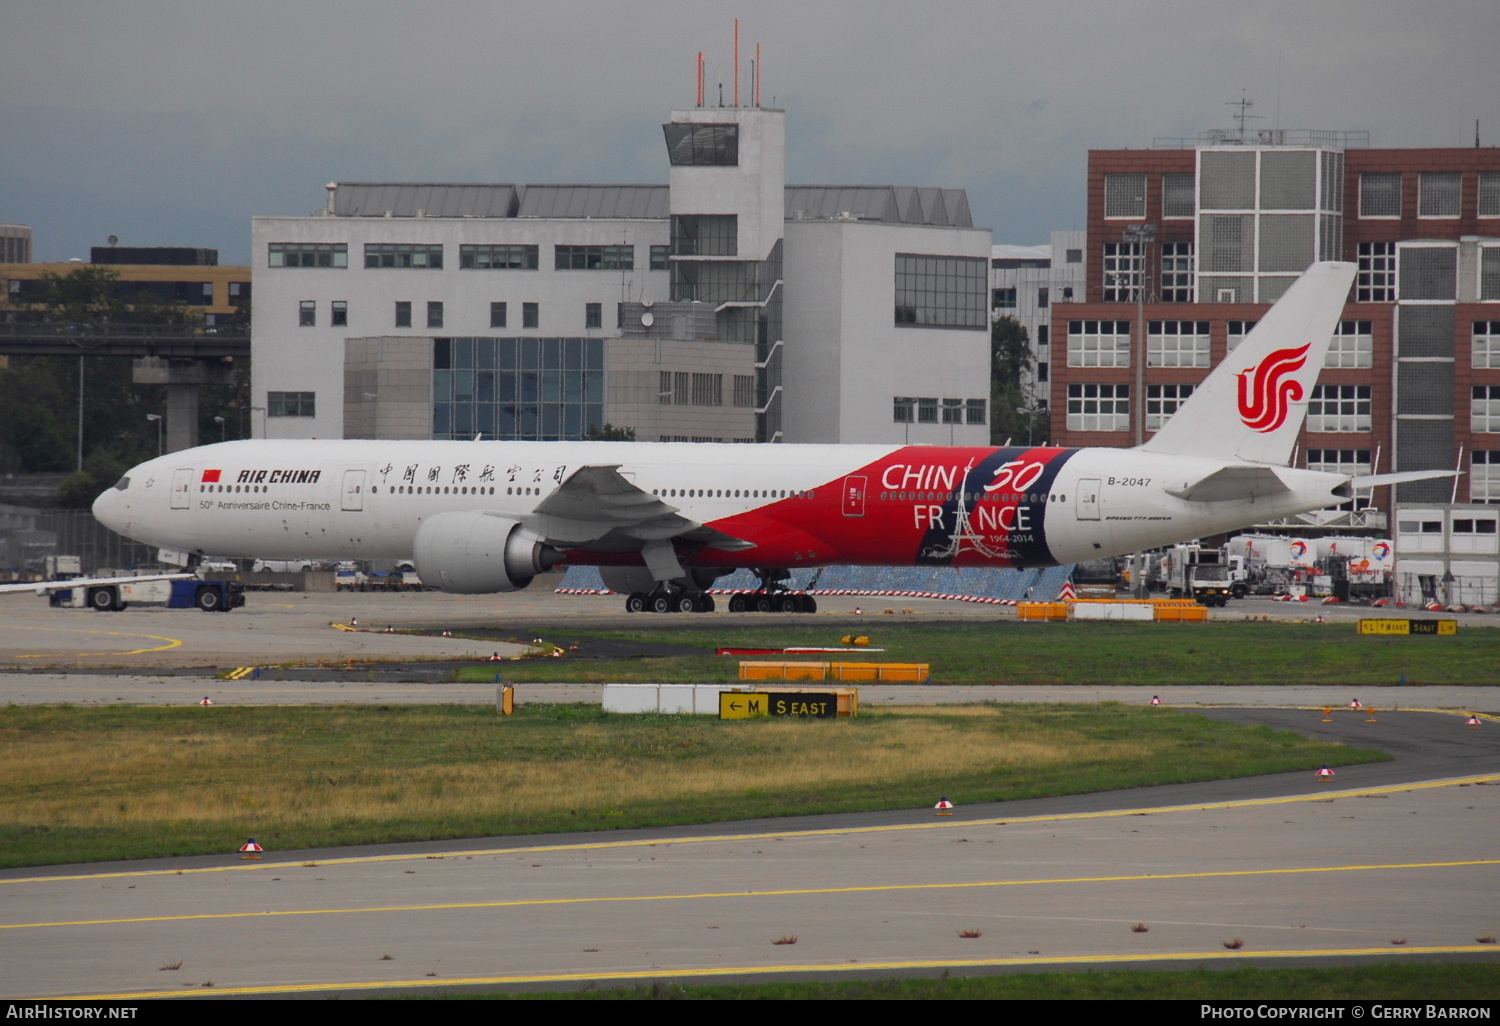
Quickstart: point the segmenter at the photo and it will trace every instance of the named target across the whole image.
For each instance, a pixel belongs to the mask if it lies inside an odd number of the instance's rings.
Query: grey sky
[[[741,18],[742,98],[748,99],[750,57],[758,41],[765,56],[764,101],[788,109],[789,181],[899,183],[967,188],[977,222],[995,227],[997,242],[1042,243],[1051,228],[1082,227],[1087,150],[1149,146],[1153,137],[1186,135],[1232,123],[1229,102],[1248,94],[1264,126],[1368,129],[1373,146],[1471,146],[1477,117],[1485,145],[1500,143],[1500,4],[1487,0],[1416,3],[1316,0],[988,3],[879,0],[784,3],[657,0],[510,2],[351,0],[0,0],[0,220],[32,224],[38,260],[78,257],[113,233],[126,244],[217,246],[224,262],[247,262],[250,215],[308,213],[321,203],[326,180],[666,181],[660,126],[670,107],[693,104],[695,54],[705,51],[711,100],[732,90],[732,20]]]

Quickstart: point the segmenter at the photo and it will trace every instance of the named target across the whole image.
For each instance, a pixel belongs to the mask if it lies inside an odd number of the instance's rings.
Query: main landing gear
[[[627,597],[625,607],[627,612],[683,613],[700,612],[713,612],[716,607],[714,597],[701,592],[695,593],[680,589],[659,588],[650,592],[634,592]]]
[[[728,606],[729,612],[794,613],[813,613],[817,611],[816,600],[810,595],[779,589],[736,593],[729,598]]]

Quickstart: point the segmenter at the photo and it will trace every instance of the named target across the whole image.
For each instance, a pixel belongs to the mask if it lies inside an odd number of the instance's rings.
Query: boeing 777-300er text
[[[176,552],[265,558],[414,558],[423,582],[450,593],[512,592],[559,563],[598,565],[608,586],[629,596],[629,609],[711,610],[705,588],[735,568],[750,568],[762,578],[761,608],[809,609],[806,597],[782,593],[777,584],[789,569],[833,565],[1042,567],[1134,552],[1345,502],[1353,489],[1434,475],[1428,471],[1360,479],[1287,467],[1315,382],[1356,271],[1350,263],[1313,265],[1151,439],[1135,449],[884,445],[321,440],[249,440],[216,444],[163,456],[135,467],[93,505],[97,519],[123,535]]]

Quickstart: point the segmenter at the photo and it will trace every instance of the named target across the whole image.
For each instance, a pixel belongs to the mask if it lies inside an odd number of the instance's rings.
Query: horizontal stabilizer
[[[1245,464],[1227,465],[1179,489],[1167,488],[1167,494],[1192,502],[1242,501],[1255,499],[1289,491],[1288,487],[1271,467]]]
[[[1456,477],[1460,472],[1456,470],[1416,470],[1418,471],[1397,472],[1378,475],[1370,475],[1352,478],[1350,484],[1354,489],[1365,489],[1444,477]]]

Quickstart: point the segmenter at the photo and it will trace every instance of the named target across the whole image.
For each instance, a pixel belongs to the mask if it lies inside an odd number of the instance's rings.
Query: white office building
[[[331,183],[325,208],[312,217],[254,217],[255,313],[252,344],[255,434],[267,437],[488,438],[575,439],[606,423],[634,429],[639,440],[984,444],[988,439],[988,229],[974,228],[963,190],[888,186],[786,186],[785,113],[761,107],[675,109],[664,131],[670,169],[668,185]]]
[[[1053,231],[1049,245],[1027,246],[996,244],[992,246],[990,278],[992,318],[1013,318],[1026,329],[1034,357],[1030,373],[1022,383],[1024,391],[1036,409],[1047,407],[1052,356],[1050,330],[1053,303],[1082,300],[1085,280],[1086,231]]]

